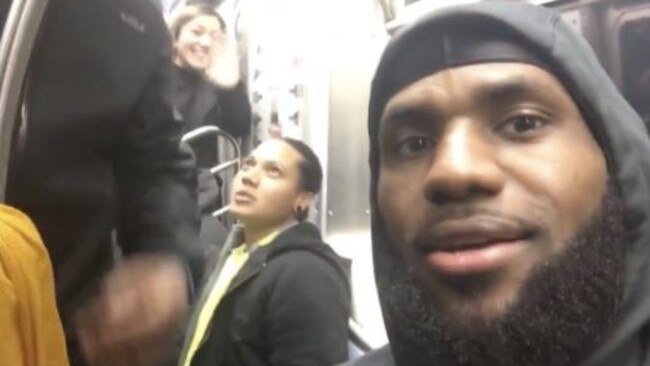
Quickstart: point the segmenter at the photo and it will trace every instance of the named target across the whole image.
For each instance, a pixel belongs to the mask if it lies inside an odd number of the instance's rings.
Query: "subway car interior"
[[[367,125],[371,81],[384,47],[399,30],[425,14],[456,5],[477,2],[473,0],[203,0],[119,0],[119,4],[138,3],[138,7],[151,7],[167,25],[172,25],[185,6],[201,3],[216,9],[223,19],[225,36],[236,56],[237,68],[245,91],[247,115],[243,134],[213,125],[196,125],[184,131],[181,141],[195,151],[209,145],[215,162],[203,170],[217,181],[216,199],[202,215],[201,243],[215,247],[207,249],[215,259],[238,223],[229,210],[232,183],[238,171],[249,164],[246,158],[260,143],[279,136],[303,141],[316,153],[322,165],[323,179],[321,192],[312,203],[308,219],[320,230],[323,239],[339,256],[349,259],[352,306],[349,327],[351,357],[356,357],[388,343],[374,279],[370,225],[371,211],[369,196],[368,138]],[[92,81],[94,74],[81,69],[72,71],[85,78],[74,95],[88,95],[90,100],[66,99],[67,89],[57,90],[57,80],[67,76],[64,68],[44,68],[59,75],[32,74],[32,68],[39,64],[34,55],[48,35],[63,43],[50,54],[57,58],[68,52],[65,37],[80,36],[63,32],[49,35],[41,33],[57,0],[5,0],[0,3],[1,40],[0,48],[0,198],[11,204],[7,197],[14,166],[22,163],[16,157],[30,133],[30,116],[37,118],[44,113],[67,113],[77,101],[81,110],[88,112],[101,102],[102,113],[119,115],[122,111],[112,111],[128,93],[96,94],[99,87],[119,87],[134,80],[122,80],[110,75]],[[532,0],[527,2],[559,11],[566,22],[589,42],[607,72],[627,100],[650,128],[650,0]],[[104,45],[85,42],[81,40],[70,43],[96,55],[78,56],[78,61],[92,63],[91,70],[100,60],[114,63],[116,69],[128,68],[131,61],[127,54],[114,57],[101,50]],[[42,141],[40,154],[59,154],[61,148],[48,152],[47,146],[66,145],[69,139],[93,140],[93,128],[69,124],[56,138]],[[40,90],[45,90],[59,96],[52,103],[65,103],[66,107],[38,113],[39,104],[29,104],[25,101]],[[134,37],[159,30],[148,27],[149,19],[142,19],[122,9],[116,16],[134,30]],[[76,24],[81,18],[98,16],[105,0],[89,0],[65,21]],[[118,261],[131,254],[120,248],[120,234],[112,227],[112,256]],[[109,154],[109,147],[91,141],[77,153]],[[38,76],[45,77],[42,89],[31,90]],[[83,191],[94,182],[76,181],[77,191]],[[57,176],[50,165],[39,168],[49,177]],[[68,225],[64,207],[58,208],[62,226]],[[110,37],[87,33],[94,40],[110,41]],[[119,134],[108,128],[99,135]],[[30,179],[39,179],[38,172],[29,172]],[[110,213],[91,212],[87,215],[114,215]],[[129,74],[136,80],[142,70]],[[92,174],[104,175],[103,169]],[[89,32],[99,32],[97,26]]]

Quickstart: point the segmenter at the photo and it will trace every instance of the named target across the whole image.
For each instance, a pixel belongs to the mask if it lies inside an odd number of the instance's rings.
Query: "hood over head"
[[[644,123],[626,101],[603,69],[589,45],[563,21],[558,13],[549,9],[522,3],[491,1],[440,10],[422,18],[398,33],[389,43],[382,56],[372,84],[368,126],[370,146],[372,229],[376,278],[382,304],[389,295],[381,289],[386,287],[382,255],[388,249],[384,224],[377,205],[377,187],[380,162],[378,138],[380,120],[388,100],[409,84],[443,69],[464,65],[491,62],[521,62],[539,66],[555,76],[567,90],[581,111],[586,122],[606,157],[609,176],[621,192],[626,206],[626,226],[630,233],[624,292],[613,326],[601,347],[585,361],[582,365],[639,365],[645,357],[644,330],[650,315],[650,229],[648,219],[650,211],[650,143]],[[384,312],[389,338],[391,331],[390,314]]]

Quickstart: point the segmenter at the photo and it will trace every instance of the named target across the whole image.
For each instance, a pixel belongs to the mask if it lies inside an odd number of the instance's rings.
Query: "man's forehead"
[[[496,102],[504,102],[511,97],[525,95],[538,95],[544,98],[570,98],[559,80],[552,74],[540,67],[531,64],[511,62],[497,62],[466,65],[445,69],[419,79],[403,88],[390,98],[385,107],[382,119],[386,119],[390,114],[399,113],[406,108],[414,107],[420,105],[427,105],[432,99],[448,97],[455,92],[460,96]]]

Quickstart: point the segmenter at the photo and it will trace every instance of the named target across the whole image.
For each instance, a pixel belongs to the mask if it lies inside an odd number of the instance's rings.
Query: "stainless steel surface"
[[[226,139],[233,150],[234,158],[210,168],[210,174],[215,175],[223,173],[223,181],[226,182],[226,186],[222,188],[223,197],[229,197],[230,193],[230,184],[234,178],[234,174],[239,168],[242,162],[241,147],[238,141],[233,136],[226,132],[215,126],[202,126],[184,134],[181,140],[186,143],[190,143],[205,136],[214,135],[217,139],[221,137]],[[219,217],[229,212],[229,205],[224,206],[212,212],[212,217]],[[225,154],[220,145],[218,162]],[[232,167],[233,171],[229,171]]]
[[[371,55],[378,57],[377,47],[368,42],[356,42],[345,49],[332,56],[330,87],[330,118],[327,185],[328,189],[327,200],[328,215],[326,229],[327,234],[350,231],[365,230],[369,229],[369,218],[365,213],[369,208],[368,194],[369,172],[367,161],[368,143],[366,134],[367,116],[367,105],[369,97],[369,87],[374,68],[374,60]]]
[[[32,48],[42,18],[49,0],[13,0],[0,42],[0,201],[4,201],[5,196],[8,164],[14,126],[16,121],[20,103],[20,96]]]
[[[225,162],[214,167],[210,168],[210,174],[214,175],[220,173],[220,172],[232,167],[238,167],[239,163],[239,159],[234,159],[227,162]]]
[[[373,349],[372,342],[367,339],[364,332],[362,325],[358,323],[355,319],[351,318],[348,323],[349,329],[349,334],[351,342],[363,352],[365,353],[370,351]]]
[[[216,218],[221,216],[229,212],[230,211],[230,207],[229,206],[225,206],[217,210],[212,213],[212,216]]]
[[[379,347],[387,342],[374,282],[370,231],[369,182],[367,124],[367,107],[371,78],[386,40],[385,35],[358,35],[338,38],[336,44],[336,52],[330,53],[329,116],[327,175],[327,188],[324,233],[326,240],[340,255],[353,259],[352,269],[353,317],[359,326],[355,335],[366,346],[373,348]]]
[[[215,126],[203,126],[190,131],[183,135],[182,140],[184,142],[190,143],[195,140],[211,134],[214,134],[217,138],[220,136],[226,139],[231,145],[235,152],[235,156],[241,163],[241,148],[239,142],[231,135],[226,132]]]

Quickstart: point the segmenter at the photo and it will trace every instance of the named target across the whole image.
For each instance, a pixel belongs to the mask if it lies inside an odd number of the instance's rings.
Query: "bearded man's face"
[[[395,258],[386,276],[379,279],[380,291],[389,291],[387,315],[394,317],[404,315],[404,319],[388,322],[405,327],[409,318],[419,317],[410,329],[418,334],[410,341],[413,345],[437,332],[441,343],[422,347],[438,348],[436,355],[455,349],[464,353],[455,360],[460,364],[493,365],[493,351],[512,352],[514,343],[533,343],[556,348],[544,352],[528,344],[528,351],[557,354],[556,358],[537,357],[539,362],[572,362],[580,355],[557,352],[564,348],[582,350],[595,342],[591,325],[600,332],[608,325],[620,294],[619,285],[624,260],[622,219],[623,209],[615,189],[608,189],[605,158],[572,98],[553,75],[538,67],[519,63],[487,63],[446,69],[412,83],[389,100],[383,112],[379,132],[380,159],[377,201],[386,241],[386,256]],[[523,323],[548,334],[548,340],[523,338],[512,322]],[[576,325],[585,319],[552,319],[558,317],[592,316],[593,321],[583,327]],[[531,365],[534,358],[512,356],[513,363]],[[485,340],[510,346],[502,348]]]

